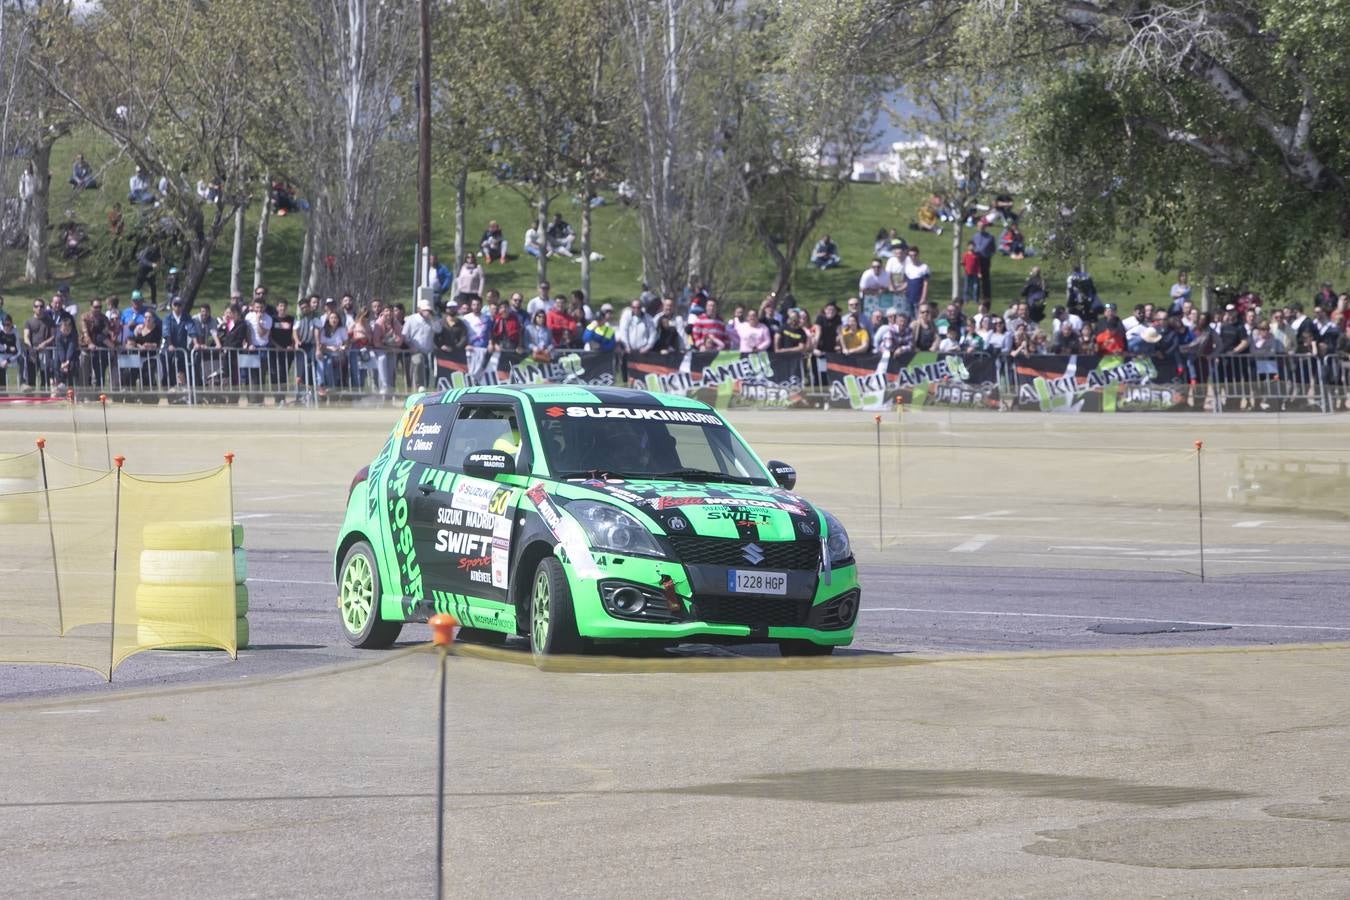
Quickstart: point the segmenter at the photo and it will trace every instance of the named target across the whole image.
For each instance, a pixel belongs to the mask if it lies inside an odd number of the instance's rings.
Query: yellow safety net
[[[247,639],[244,559],[232,521],[229,466],[188,476],[138,476],[116,470],[100,473],[35,454],[0,459],[0,489],[0,559],[0,661],[65,664],[93,669],[110,677],[117,665],[138,651],[158,647],[220,648],[234,654]],[[45,462],[50,488],[43,491],[41,472]]]

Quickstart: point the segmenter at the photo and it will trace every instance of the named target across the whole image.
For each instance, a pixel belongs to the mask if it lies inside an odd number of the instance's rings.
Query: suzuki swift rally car
[[[356,647],[389,647],[405,623],[446,611],[480,640],[525,635],[538,655],[579,653],[612,642],[776,643],[784,655],[822,655],[851,642],[861,596],[848,535],[836,518],[792,492],[796,472],[784,463],[762,463],[718,412],[695,400],[626,389],[543,385],[462,388],[414,396],[377,457],[353,481],[334,559],[341,622],[348,641]]]

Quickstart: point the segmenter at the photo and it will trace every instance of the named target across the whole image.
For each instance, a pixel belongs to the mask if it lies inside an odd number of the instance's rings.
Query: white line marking
[[[253,502],[264,502],[313,496],[315,492],[301,493],[295,493],[279,495],[272,495],[257,497],[251,495],[246,492],[241,492],[241,495]]]
[[[1014,511],[1008,510],[997,510],[979,514],[959,516],[954,518],[961,520],[978,520],[994,518],[1004,516],[1012,515]]]
[[[291,579],[276,579],[256,578],[251,576],[246,580],[250,583],[254,582],[284,584],[317,585],[334,586],[334,582],[322,581],[310,581]]]
[[[1266,520],[1253,520],[1234,523],[1232,527],[1237,528],[1257,528],[1266,524]]]
[[[1078,620],[1126,622],[1161,624],[1183,623],[1189,624],[1238,628],[1260,628],[1350,632],[1350,627],[1338,626],[1304,625],[1261,623],[1246,623],[1197,621],[1186,619],[1164,619],[1102,616],[1001,611],[956,610],[883,607],[863,607],[862,612],[905,612],[933,614],[984,616],[1000,616]]]
[[[977,552],[997,537],[996,535],[984,534],[977,534],[970,540],[968,540],[957,546],[952,548],[949,552],[958,553],[970,553]]]
[[[91,708],[89,709],[67,709],[40,711],[39,715],[66,715],[89,714],[96,714],[102,711],[99,709]]]
[[[258,519],[263,518],[273,517],[278,514],[270,513],[252,513],[250,514],[236,514],[234,518],[238,520]]]

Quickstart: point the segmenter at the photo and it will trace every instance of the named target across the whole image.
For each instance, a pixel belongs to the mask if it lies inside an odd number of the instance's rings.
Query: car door
[[[509,560],[522,479],[493,480],[465,475],[462,462],[472,452],[496,449],[514,453],[518,467],[528,467],[529,449],[524,443],[519,407],[508,400],[461,401],[455,415],[442,466],[452,476],[425,495],[434,583],[432,596],[436,607],[457,615],[463,625],[485,626],[484,618],[514,623],[513,612],[508,620]]]

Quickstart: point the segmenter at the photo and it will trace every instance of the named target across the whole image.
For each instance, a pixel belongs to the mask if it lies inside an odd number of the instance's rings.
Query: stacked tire
[[[201,644],[205,634],[194,623],[204,625],[210,635],[224,630],[227,611],[220,609],[221,588],[229,584],[234,593],[233,618],[237,649],[245,649],[249,644],[247,557],[242,545],[243,527],[236,523],[230,529],[230,553],[208,548],[221,546],[225,525],[206,522],[159,522],[145,525],[139,565],[140,582],[135,595],[139,645],[194,650],[219,649]]]
[[[37,455],[31,455],[0,460],[0,524],[34,524],[40,522],[40,510],[42,485]]]

